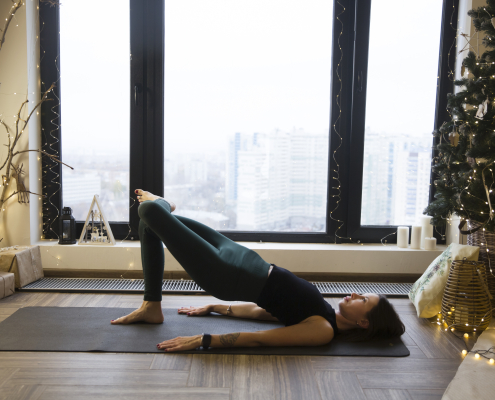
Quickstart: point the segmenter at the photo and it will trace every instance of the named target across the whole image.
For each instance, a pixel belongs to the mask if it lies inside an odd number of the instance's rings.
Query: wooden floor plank
[[[311,361],[311,357],[303,356],[275,356],[274,371],[274,386],[275,394],[277,399],[321,399],[321,398]]]
[[[406,331],[401,337],[401,339],[406,346],[417,346],[416,342],[413,339],[409,333],[406,326]]]
[[[319,387],[322,399],[342,400],[346,400],[350,399],[355,400],[366,400],[366,397],[354,372],[346,371],[315,371],[315,378]]]
[[[0,366],[8,368],[97,368],[112,369],[116,368],[125,369],[149,369],[154,356],[153,354],[101,353],[92,353],[46,352],[2,352],[0,354]]]
[[[190,376],[187,385],[190,387],[205,387],[228,388],[232,387],[233,355],[227,354],[216,354],[200,355],[194,354],[190,370]]]
[[[47,387],[42,385],[23,385],[19,386],[9,385],[1,388],[0,395],[0,400],[38,400],[39,398]]]
[[[20,368],[9,378],[9,383],[16,386],[25,385],[58,385],[56,386],[69,385],[74,386],[87,385],[91,386],[104,385],[132,386],[136,385],[159,386],[186,386],[189,373],[188,371],[162,370],[154,370],[152,371],[143,369],[139,370],[106,369],[56,368],[48,369],[32,368]]]
[[[39,400],[109,400],[229,400],[230,396],[230,388],[205,388],[183,387],[179,388],[173,387],[162,387],[154,386],[140,385],[138,386],[125,387],[115,386],[47,386]]]
[[[347,370],[359,372],[362,371],[383,371],[392,372],[396,371],[407,372],[414,372],[457,371],[461,361],[457,359],[435,359],[403,357],[311,357],[313,370]]]
[[[363,389],[366,396],[367,400],[413,400],[413,399],[407,390],[389,389]]]
[[[411,337],[418,346],[425,354],[429,358],[460,358],[460,350],[458,345],[453,345],[448,337],[449,333],[444,331],[437,324],[432,324],[425,319],[410,315],[402,315],[401,318],[406,326],[406,330]]]
[[[5,366],[4,365],[0,363],[0,366],[1,364],[2,368],[0,368],[0,389],[5,383],[5,382],[9,380],[14,373],[18,371],[18,368],[5,368]]]
[[[408,391],[410,395],[413,400],[441,400],[445,391],[446,390],[435,390],[431,389],[433,390],[408,390]]]
[[[234,357],[233,374],[232,399],[240,400],[263,399],[275,399],[275,393],[274,389],[275,385],[274,371],[273,367],[276,361],[274,356],[244,355]]]
[[[377,372],[357,372],[356,375],[363,389],[372,389],[376,388],[387,389],[441,389],[445,390],[450,382],[456,374],[456,370],[449,370],[445,371],[437,371],[433,373],[431,371],[421,372],[394,373],[394,372],[385,373]]]
[[[426,356],[421,349],[417,346],[406,346],[410,352],[410,358],[427,358]]]
[[[3,308],[0,308],[0,316],[5,316],[3,315],[9,316],[19,309],[18,307],[7,307]]]
[[[164,369],[165,370],[176,370],[189,371],[191,367],[193,356],[192,354],[179,354],[177,353],[173,354],[155,354],[150,368],[158,370]]]

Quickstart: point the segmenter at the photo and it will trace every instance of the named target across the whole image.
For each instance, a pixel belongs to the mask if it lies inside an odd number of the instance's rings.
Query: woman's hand
[[[185,351],[194,349],[200,346],[202,339],[202,335],[194,335],[196,336],[177,337],[173,339],[167,340],[157,344],[157,348],[168,352],[177,351]]]
[[[207,315],[211,313],[210,305],[206,305],[208,306],[196,307],[182,307],[178,309],[178,313],[181,314],[185,314],[189,316],[196,316]]]

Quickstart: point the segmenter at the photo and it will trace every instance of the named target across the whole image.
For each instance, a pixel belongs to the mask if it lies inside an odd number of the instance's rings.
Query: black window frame
[[[334,0],[330,100],[330,129],[327,198],[327,231],[323,233],[219,231],[234,241],[330,243],[355,242],[377,243],[384,236],[397,230],[396,226],[360,226],[364,141],[364,114],[371,0]],[[132,189],[142,188],[162,197],[164,193],[164,62],[165,58],[164,39],[164,0],[130,0],[130,30],[131,62],[129,105],[131,110],[130,125],[130,155],[129,222],[110,222],[111,228],[116,240],[138,240],[138,204]],[[56,82],[53,98],[57,101],[46,102],[41,105],[42,149],[63,159],[62,148],[62,129],[59,118],[64,108],[59,88],[63,83],[60,78],[60,25],[59,8],[40,3],[40,59],[41,89],[46,90],[52,82]],[[439,57],[439,75],[434,130],[449,118],[446,109],[447,93],[454,91],[449,71],[454,67],[455,52],[451,49],[456,37],[458,0],[444,0]],[[63,166],[42,155],[43,189],[43,232],[45,239],[58,239],[58,215],[62,209],[62,180]],[[76,224],[77,238],[81,234],[84,222],[79,220]],[[335,189],[334,171],[338,171],[340,190]],[[430,187],[430,201],[435,194],[433,183]],[[394,235],[387,240],[392,244],[396,240]],[[435,232],[440,244],[442,238]]]

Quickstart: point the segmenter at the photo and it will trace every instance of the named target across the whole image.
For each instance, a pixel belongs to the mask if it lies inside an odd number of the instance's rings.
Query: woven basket
[[[478,246],[480,249],[479,256],[479,260],[485,263],[486,272],[487,278],[488,288],[492,296],[491,305],[491,309],[495,308],[495,233],[493,232],[483,231],[483,227],[472,234],[467,235],[467,244],[473,246]],[[467,222],[468,230],[476,229],[481,227],[481,223],[474,221]],[[494,309],[493,314],[495,317],[495,311]]]
[[[492,316],[491,313],[490,295],[487,284],[485,267],[483,262],[469,261],[465,259],[453,261],[449,274],[442,301],[442,318],[447,324],[449,328],[453,327],[457,330],[463,332],[478,332],[487,328]]]

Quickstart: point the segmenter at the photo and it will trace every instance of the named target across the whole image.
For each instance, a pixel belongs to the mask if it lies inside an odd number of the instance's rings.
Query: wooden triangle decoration
[[[80,245],[117,245],[109,224],[104,214],[103,209],[100,204],[98,195],[94,195],[94,197],[78,243]],[[97,210],[93,210],[96,202]],[[103,233],[105,229],[107,233],[106,237]]]

